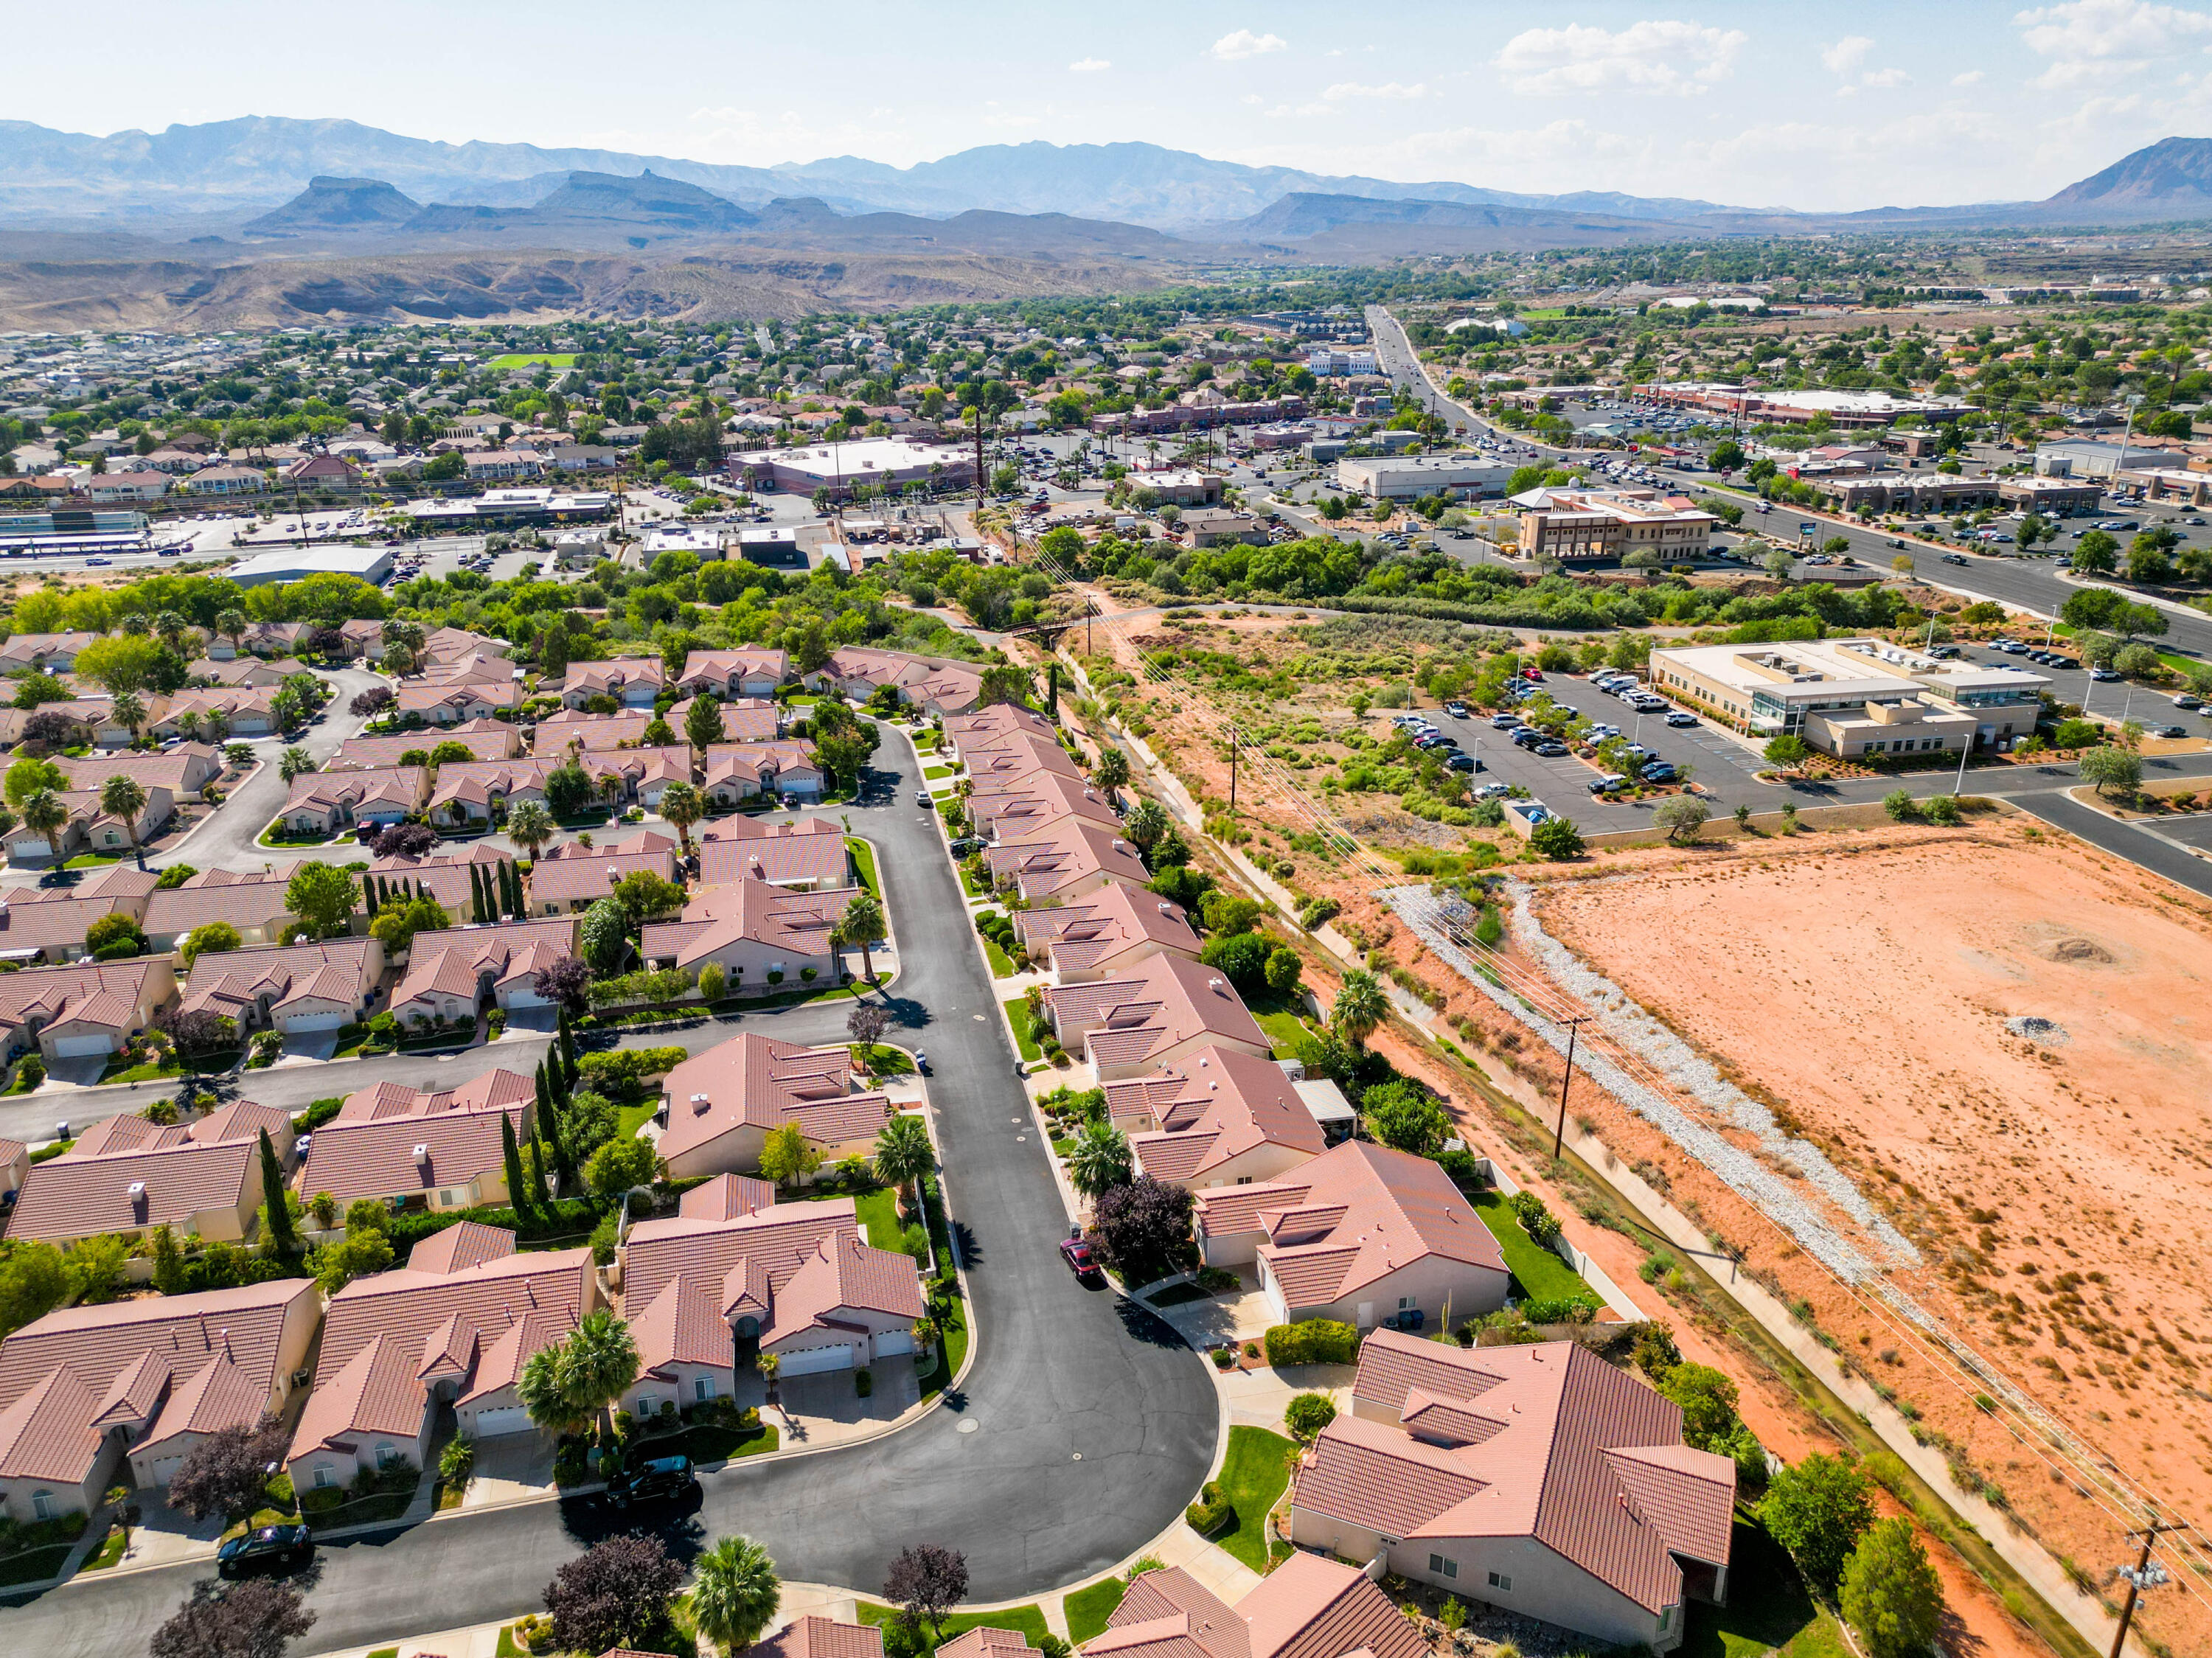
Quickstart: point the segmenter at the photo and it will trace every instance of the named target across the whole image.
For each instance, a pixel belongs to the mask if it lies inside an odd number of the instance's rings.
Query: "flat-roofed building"
[[[1841,756],[1893,756],[2003,746],[2033,730],[2046,678],[2025,670],[1934,659],[1875,639],[1673,647],[1652,653],[1650,683],[1661,693],[1700,708],[1755,738],[1800,735],[1809,745]]]
[[[1510,464],[1476,456],[1448,456],[1347,458],[1337,464],[1340,483],[1381,500],[1411,500],[1436,495],[1463,499],[1502,494],[1515,469]]]
[[[2061,518],[2094,512],[2098,507],[2103,491],[2094,481],[2039,476],[2010,477],[1998,482],[1998,499],[2008,507],[2036,513],[2041,517]],[[2212,475],[2187,474],[2202,483],[2212,486]]]
[[[1632,554],[1651,552],[1664,564],[1705,558],[1717,518],[1685,496],[1652,489],[1539,489],[1510,498],[1521,510],[1516,556],[1525,560],[1550,559],[1564,564],[1622,562]]]
[[[746,452],[730,455],[727,465],[750,489],[811,494],[824,491],[832,499],[848,499],[858,488],[875,490],[918,486],[930,490],[971,488],[975,478],[973,452],[957,445],[933,445],[902,437],[884,437],[842,443]]]

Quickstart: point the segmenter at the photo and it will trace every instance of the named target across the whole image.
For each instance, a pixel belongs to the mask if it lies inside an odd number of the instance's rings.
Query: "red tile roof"
[[[1327,1149],[1322,1131],[1287,1074],[1274,1062],[1227,1046],[1206,1046],[1144,1079],[1105,1084],[1109,1113],[1117,1118],[1149,1113],[1160,1127],[1131,1136],[1131,1145],[1146,1172],[1172,1181],[1199,1181],[1210,1171],[1263,1145],[1275,1145],[1311,1158]]]
[[[1681,1411],[1641,1382],[1571,1343],[1467,1350],[1378,1330],[1364,1342],[1353,1393],[1361,1414],[1340,1417],[1319,1438],[1311,1461],[1296,1476],[1296,1506],[1408,1539],[1528,1538],[1546,1546],[1654,1613],[1681,1600],[1681,1572],[1674,1554],[1726,1564],[1735,1489],[1733,1462],[1680,1443]],[[1371,1419],[1395,1412],[1400,1423]]]
[[[502,1114],[525,1135],[535,1093],[534,1078],[496,1068],[447,1091],[426,1090],[386,1080],[349,1095],[337,1116],[315,1133],[298,1184],[303,1193],[329,1192],[343,1204],[362,1197],[389,1197],[439,1187],[462,1187],[486,1175],[504,1175],[503,1142],[499,1126]]]
[[[1140,887],[1151,878],[1133,844],[1122,838],[1118,827],[1071,815],[1022,826],[1019,839],[1005,841],[987,848],[983,854],[996,884],[1016,883],[1024,898],[1048,897],[1103,873]]]
[[[418,750],[427,753],[445,742],[459,742],[478,760],[496,760],[520,753],[521,741],[518,728],[501,721],[489,719],[472,720],[436,729],[345,739],[326,765],[326,769],[384,768],[397,765],[402,754]]]
[[[820,888],[850,885],[849,865],[842,825],[818,816],[773,823],[734,815],[705,827],[698,836],[701,884],[709,886],[756,878],[777,885],[807,883]]]
[[[417,933],[411,943],[407,971],[390,995],[389,1006],[404,1018],[408,1003],[434,993],[463,998],[473,1008],[484,975],[489,974],[494,991],[528,984],[556,959],[572,954],[577,923],[574,917],[558,916],[525,921],[506,921]]]
[[[1062,906],[1020,911],[1013,919],[1034,956],[1047,956],[1061,974],[1110,970],[1133,950],[1147,944],[1194,958],[1201,950],[1199,939],[1182,908],[1118,880]]]
[[[883,1633],[878,1626],[846,1624],[815,1613],[799,1617],[787,1628],[756,1643],[750,1650],[752,1658],[884,1658]]]
[[[258,1136],[266,1128],[281,1156],[290,1145],[290,1118],[281,1110],[239,1101],[191,1124],[161,1127],[133,1115],[107,1118],[86,1129],[67,1152],[32,1166],[9,1223],[9,1236],[21,1238],[71,1239],[104,1232],[128,1233],[164,1224],[177,1225],[208,1211],[236,1209],[259,1197]]]
[[[1081,1036],[1093,1061],[1104,1067],[1143,1063],[1190,1039],[1206,1035],[1265,1055],[1270,1042],[1220,972],[1179,956],[1165,953],[1144,959],[1113,978],[1047,989],[1043,995],[1065,1044]]]
[[[745,879],[702,887],[694,893],[678,921],[647,924],[641,931],[641,952],[647,961],[672,960],[684,967],[703,961],[738,943],[750,941],[771,949],[788,950],[793,957],[820,957],[832,953],[830,935],[859,889],[845,887],[812,892],[787,891],[761,879]]]
[[[238,874],[226,870],[209,870],[192,876],[177,887],[155,891],[149,901],[144,924],[149,935],[184,937],[209,921],[226,920],[242,932],[289,918],[284,895],[298,864],[261,873]]]
[[[873,1138],[892,1114],[887,1096],[880,1091],[853,1092],[850,1054],[844,1047],[815,1048],[747,1032],[693,1056],[670,1072],[664,1085],[669,1103],[669,1122],[659,1142],[661,1157],[673,1159],[744,1127],[768,1130],[794,1122],[816,1145],[835,1146]]]
[[[182,999],[182,1011],[209,1010],[246,1022],[261,998],[268,998],[272,1016],[309,1001],[331,1004],[356,1011],[373,988],[381,964],[381,946],[370,938],[342,938],[325,942],[256,947],[198,956]]]

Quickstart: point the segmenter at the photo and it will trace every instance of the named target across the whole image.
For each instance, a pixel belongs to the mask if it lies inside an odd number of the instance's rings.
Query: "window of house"
[[[1504,1575],[1492,1570],[1488,1575],[1488,1584],[1490,1588],[1504,1592],[1510,1592],[1512,1588],[1512,1579],[1510,1575]]]
[[[1456,1562],[1432,1552],[1429,1558],[1430,1564],[1429,1568],[1432,1575],[1452,1578],[1456,1578],[1458,1570]]]
[[[41,1489],[33,1494],[32,1504],[34,1518],[40,1521],[51,1520],[55,1517],[55,1510],[51,1493]]]
[[[375,1459],[379,1469],[388,1468],[398,1460],[398,1453],[394,1446],[387,1442],[380,1442],[375,1448]]]
[[[1402,1312],[1414,1309],[1417,1303],[1416,1297],[1402,1296],[1398,1300],[1398,1309]]]
[[[696,1400],[702,1401],[713,1399],[715,1395],[715,1380],[710,1376],[701,1376],[696,1378],[695,1387]]]
[[[1657,1631],[1663,1634],[1669,1629],[1674,1608],[1671,1606],[1662,1609],[1657,1625]]]
[[[328,1463],[318,1463],[313,1467],[312,1485],[316,1488],[327,1489],[336,1483],[332,1468]]]

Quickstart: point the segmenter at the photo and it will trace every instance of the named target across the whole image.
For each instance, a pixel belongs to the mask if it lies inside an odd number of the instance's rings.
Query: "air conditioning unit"
[[[710,1102],[709,1096],[702,1093],[696,1093],[690,1096],[690,1102],[695,1114],[702,1114],[708,1108]]]

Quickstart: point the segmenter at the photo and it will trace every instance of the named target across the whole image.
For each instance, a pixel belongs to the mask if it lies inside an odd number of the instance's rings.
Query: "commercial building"
[[[1665,406],[1705,410],[1746,426],[1771,423],[1806,424],[1823,416],[1838,428],[1881,428],[1914,414],[1931,422],[1952,422],[1976,410],[1976,406],[1954,399],[1923,399],[1897,397],[1875,390],[1760,389],[1734,383],[1679,383],[1642,388],[1641,396]]]
[[[288,549],[265,553],[241,561],[223,574],[241,586],[295,582],[321,573],[349,575],[373,585],[380,585],[390,576],[394,563],[391,553],[384,549],[335,545]]]
[[[1684,496],[1650,489],[1539,489],[1510,498],[1520,508],[1517,557],[1550,559],[1564,564],[1618,562],[1634,553],[1650,552],[1663,564],[1705,558],[1717,518]]]
[[[2034,727],[2046,678],[2025,670],[1932,659],[1875,639],[1668,648],[1652,652],[1650,681],[1662,693],[1699,708],[1757,738],[1795,734],[1816,749],[1845,757],[1950,752],[1970,747],[2006,747]]]
[[[974,452],[957,446],[932,445],[902,437],[864,439],[844,443],[746,452],[731,455],[726,462],[732,475],[755,491],[782,490],[808,495],[826,491],[831,499],[849,499],[856,490],[971,489],[975,482]]]
[[[1502,494],[1514,470],[1511,465],[1480,457],[1438,456],[1346,459],[1338,461],[1339,484],[1380,500],[1411,500],[1442,495],[1462,500]]]
[[[1369,348],[1347,349],[1316,349],[1309,353],[1306,364],[1309,370],[1318,378],[1375,376],[1381,373],[1376,351]]]
[[[1939,516],[1994,507],[2001,503],[2002,481],[1992,477],[1971,477],[1935,474],[1886,474],[1869,477],[1808,479],[1836,510],[1845,513],[1869,511]]]
[[[2065,439],[2038,445],[2033,468],[2039,477],[2111,481],[2123,468],[2185,467],[2190,458],[2186,452],[2153,443],[2113,442],[2092,439]]]
[[[2045,518],[2061,518],[2094,512],[2098,508],[2103,491],[2095,482],[2059,477],[2040,476],[2005,478],[1998,483],[1998,498],[2007,507],[2029,512]],[[2184,474],[2201,484],[2212,484],[2212,475]]]
[[[606,492],[561,492],[548,489],[488,489],[481,497],[453,499],[422,498],[409,501],[398,510],[422,527],[487,528],[531,523],[582,521],[606,517],[613,511],[614,495]]]

